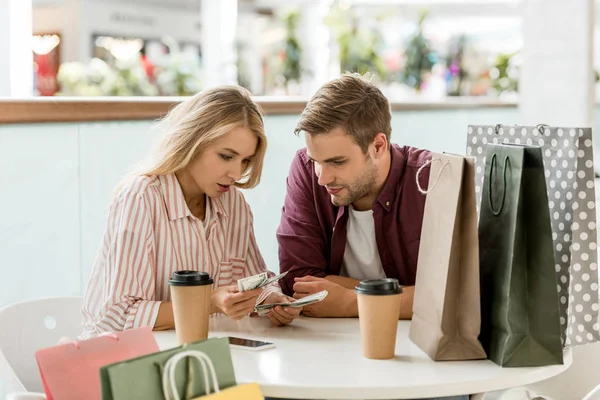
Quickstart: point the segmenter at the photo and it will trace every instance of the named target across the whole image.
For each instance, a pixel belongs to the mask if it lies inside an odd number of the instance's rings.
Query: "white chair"
[[[57,297],[39,299],[12,304],[0,309],[0,379],[4,383],[7,393],[16,392],[44,392],[35,358],[35,352],[42,348],[53,346],[63,337],[75,338],[82,332],[81,313],[82,297]],[[38,398],[25,396],[20,398]]]
[[[599,385],[584,397],[582,400],[600,400],[600,385]]]

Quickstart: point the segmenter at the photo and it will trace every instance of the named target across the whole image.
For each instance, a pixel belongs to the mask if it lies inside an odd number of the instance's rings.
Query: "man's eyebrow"
[[[344,156],[334,156],[336,157],[332,157],[323,161],[325,163],[329,163],[342,161],[346,159],[346,157]],[[308,158],[312,161],[314,162],[318,162],[309,155],[307,153]]]
[[[337,162],[342,161],[346,159],[346,157],[342,156],[336,156],[325,160],[324,162],[327,163]]]

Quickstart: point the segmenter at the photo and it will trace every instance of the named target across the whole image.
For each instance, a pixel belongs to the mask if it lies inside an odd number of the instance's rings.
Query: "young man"
[[[345,75],[322,86],[308,103],[295,130],[296,134],[305,132],[306,148],[298,151],[292,163],[287,181],[287,192],[278,232],[280,270],[289,272],[281,283],[284,293],[299,298],[327,289],[329,294],[324,301],[304,308],[302,314],[313,317],[358,317],[356,296],[353,290],[361,279],[396,278],[404,288],[399,319],[411,319],[414,288],[425,196],[418,191],[416,171],[432,157],[429,151],[390,144],[391,126],[391,111],[389,102],[376,86],[360,75]],[[430,168],[425,166],[419,174],[420,187],[427,188]]]

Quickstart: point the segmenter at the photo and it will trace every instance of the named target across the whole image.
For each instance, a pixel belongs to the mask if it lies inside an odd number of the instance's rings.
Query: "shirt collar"
[[[396,189],[404,172],[406,161],[405,157],[397,146],[392,144],[390,147],[390,170],[383,188],[376,201],[387,211],[389,212],[392,204],[393,204],[397,191]]]
[[[181,187],[174,173],[165,175],[160,175],[159,180],[161,184],[161,188],[169,219],[171,221],[193,215],[192,214],[185,201]]]
[[[159,179],[163,196],[167,209],[168,216],[171,221],[193,215],[186,202],[180,185],[174,173],[159,176]],[[211,202],[212,211],[226,216],[228,215],[224,207],[222,198],[224,195],[219,198],[213,199],[211,198],[207,200]]]

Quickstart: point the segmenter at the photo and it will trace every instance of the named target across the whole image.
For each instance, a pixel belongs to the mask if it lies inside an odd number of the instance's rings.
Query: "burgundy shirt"
[[[287,191],[277,235],[279,246],[280,272],[290,271],[280,282],[283,292],[289,295],[293,294],[294,278],[309,275],[320,277],[340,274],[346,243],[348,212],[347,207],[337,207],[333,205],[325,188],[319,185],[314,170],[313,162],[308,158],[306,148],[298,151],[292,163],[287,180]],[[418,191],[416,180],[417,170],[432,156],[429,151],[405,146],[391,145],[391,166],[386,182],[379,196],[372,205],[376,240],[382,265],[387,277],[398,279],[401,285],[414,285],[425,201],[425,196]],[[419,177],[422,188],[427,188],[430,168],[426,165]]]

